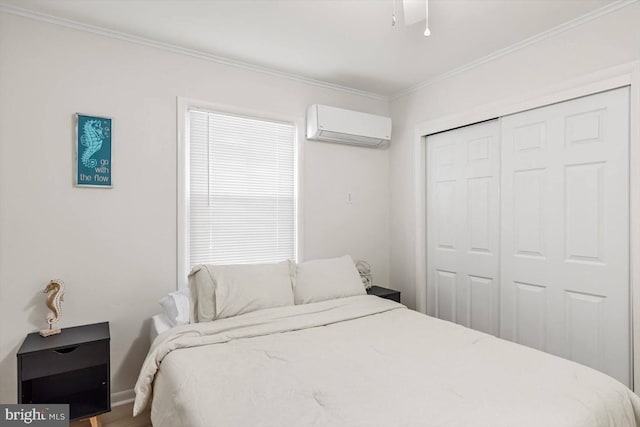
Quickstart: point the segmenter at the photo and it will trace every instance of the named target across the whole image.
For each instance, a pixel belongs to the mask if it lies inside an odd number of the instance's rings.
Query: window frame
[[[295,208],[295,256],[297,261],[303,259],[302,252],[303,245],[302,224],[303,213],[302,182],[303,175],[300,167],[303,163],[304,118],[284,115],[221,104],[211,103],[177,96],[177,231],[176,235],[177,241],[176,290],[185,289],[188,285],[188,274],[190,270],[189,235],[189,228],[190,208],[189,201],[190,191],[189,122],[189,110],[195,109],[217,113],[234,115],[262,120],[290,123],[294,125],[295,142],[294,149],[294,186]]]

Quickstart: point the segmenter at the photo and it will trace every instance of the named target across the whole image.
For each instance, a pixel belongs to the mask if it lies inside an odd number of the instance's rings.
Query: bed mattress
[[[394,302],[371,296],[358,296],[331,301],[265,310],[223,320],[177,327],[160,335],[151,348],[138,379],[134,412],[139,413],[152,400],[151,417],[154,426],[191,427],[218,425],[225,426],[343,426],[347,427],[396,426],[536,426],[638,426],[640,418],[640,398],[618,381],[588,367],[451,323],[423,315]]]

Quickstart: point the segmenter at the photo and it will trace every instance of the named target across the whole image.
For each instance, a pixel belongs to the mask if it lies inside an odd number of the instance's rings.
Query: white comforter
[[[640,421],[640,398],[616,380],[587,367],[475,331],[414,312],[397,303],[371,296],[360,296],[319,303],[258,311],[234,318],[173,328],[156,339],[145,361],[136,386],[135,414],[144,409],[151,397],[153,384],[152,422],[155,427],[183,427],[213,426],[236,427],[272,426],[276,427],[333,426],[357,427],[432,426],[536,426],[638,426]]]

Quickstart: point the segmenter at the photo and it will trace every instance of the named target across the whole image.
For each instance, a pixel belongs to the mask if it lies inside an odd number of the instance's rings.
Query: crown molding
[[[602,7],[552,28],[504,48],[478,59],[444,73],[440,74],[392,94],[389,99],[394,100],[399,98],[416,92],[428,86],[463,73],[486,63],[520,50],[588,22],[640,1],[640,0],[616,0]]]
[[[225,65],[298,82],[313,85],[319,87],[381,100],[389,101],[389,96],[357,89],[327,82],[291,73],[281,71],[216,55],[203,51],[187,48],[102,27],[83,23],[76,21],[10,5],[0,3],[0,11],[77,30],[82,31],[158,49],[188,56]]]
[[[468,71],[489,62],[523,49],[534,44],[633,4],[640,2],[640,0],[616,0],[604,6],[552,28],[449,71],[435,76],[389,95],[370,92],[281,71],[208,53],[203,51],[187,48],[101,27],[38,12],[10,5],[0,3],[0,11],[73,29],[83,31],[179,54],[272,76],[356,95],[382,100],[391,101],[416,92],[426,87]]]

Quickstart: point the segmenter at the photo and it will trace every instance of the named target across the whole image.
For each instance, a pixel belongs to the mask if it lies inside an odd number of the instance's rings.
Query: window
[[[226,264],[276,262],[296,257],[297,198],[296,193],[296,124],[188,108],[184,166],[184,226],[183,245],[185,274],[193,265],[205,263]]]

